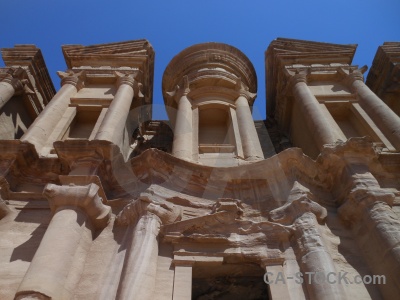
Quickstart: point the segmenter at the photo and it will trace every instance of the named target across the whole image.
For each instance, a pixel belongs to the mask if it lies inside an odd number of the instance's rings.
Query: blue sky
[[[60,83],[55,71],[67,69],[61,51],[61,44],[80,44],[87,45],[147,38],[155,49],[154,112],[153,119],[166,119],[161,92],[161,82],[163,71],[171,59],[183,49],[193,44],[210,41],[227,43],[238,48],[246,54],[255,66],[258,78],[258,96],[255,103],[254,116],[257,119],[265,118],[265,80],[264,53],[270,42],[277,37],[295,38],[325,42],[359,45],[354,60],[354,64],[370,66],[378,46],[385,41],[400,41],[400,0],[355,0],[319,1],[312,0],[296,1],[283,0],[279,1],[256,0],[252,1],[221,0],[183,1],[179,0],[159,1],[87,1],[83,0],[53,1],[0,0],[0,23],[2,30],[0,41],[0,48],[11,47],[17,44],[34,44],[41,48],[54,84],[58,91]]]

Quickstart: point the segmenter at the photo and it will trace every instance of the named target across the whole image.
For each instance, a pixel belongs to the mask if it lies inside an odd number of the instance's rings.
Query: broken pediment
[[[285,64],[292,63],[326,63],[326,58],[334,59],[336,62],[340,62],[344,64],[351,64],[354,55],[357,47],[355,44],[346,45],[329,43],[325,43],[285,38],[279,38],[271,42],[266,52],[266,57],[272,56],[272,58],[284,61]]]
[[[77,45],[66,45],[62,46],[63,53],[68,67],[69,68],[84,66],[95,66],[138,67],[145,63],[152,64],[154,63],[154,51],[150,43],[146,40],[135,40],[131,41],[93,45],[89,46]]]

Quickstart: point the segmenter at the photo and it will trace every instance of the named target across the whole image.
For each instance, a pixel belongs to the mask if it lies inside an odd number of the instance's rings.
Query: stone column
[[[47,198],[54,215],[17,292],[16,299],[72,299],[75,288],[80,279],[91,240],[85,238],[85,232],[86,228],[103,229],[108,223],[111,212],[111,208],[102,204],[102,199],[98,194],[99,187],[93,183],[86,186],[57,186],[53,184],[48,184],[45,189],[44,194]]]
[[[110,105],[95,137],[95,140],[104,140],[108,141],[122,148],[125,125],[129,114],[131,105],[136,91],[137,96],[139,96],[139,85],[134,79],[133,75],[128,75],[116,72],[116,75],[119,77],[117,83],[118,89],[113,100]]]
[[[395,295],[400,295],[400,219],[396,213],[391,209],[395,196],[393,193],[380,188],[379,184],[375,178],[368,170],[367,166],[363,165],[352,165],[348,167],[348,171],[351,175],[352,187],[344,202],[338,209],[339,216],[351,227],[366,261],[374,275],[386,275],[386,284],[380,284],[379,287],[384,297],[389,299]]]
[[[184,87],[182,88],[177,87],[177,90],[174,94],[175,98],[178,102],[178,109],[176,115],[176,119],[174,129],[174,135],[173,142],[172,155],[179,158],[187,160],[192,160],[193,136],[193,126],[192,122],[193,117],[192,106],[190,99],[188,98],[188,94],[190,91],[187,76],[184,76]]]
[[[366,86],[363,80],[363,76],[361,70],[355,70],[347,76],[346,80],[353,92],[357,93],[360,105],[381,131],[397,150],[400,150],[400,117],[395,114],[385,103]]]
[[[280,208],[274,210],[270,212],[270,220],[287,225],[293,224],[293,239],[296,243],[295,248],[296,255],[310,299],[320,300],[337,299],[345,299],[344,291],[338,281],[338,274],[336,271],[333,260],[325,246],[322,235],[318,229],[319,225],[326,217],[327,213],[326,209],[310,199],[311,195],[308,189],[296,182],[289,198],[289,203]],[[308,277],[307,273],[312,275]]]
[[[325,118],[319,102],[310,90],[307,84],[307,74],[296,74],[292,76],[291,81],[292,89],[295,100],[299,102],[299,105],[301,110],[300,112],[304,117],[309,131],[308,134],[312,135],[319,150],[323,150],[323,145],[332,143],[336,142],[333,132],[330,125]]]
[[[243,150],[244,159],[250,161],[255,160],[265,159],[263,153],[257,133],[255,127],[254,122],[249,105],[250,93],[243,88],[239,90],[239,96],[236,101],[236,114]]]
[[[23,82],[17,78],[16,78],[11,74],[7,74],[5,78],[1,81],[0,82],[0,109],[19,91],[23,90],[23,86],[24,86]]]
[[[84,86],[83,79],[84,73],[82,72],[74,74],[72,71],[68,73],[58,72],[58,75],[62,78],[61,83],[62,87],[56,94],[45,108],[35,120],[24,135],[21,137],[21,141],[26,141],[34,144],[38,152],[45,146],[50,135],[62,117],[70,102],[70,98],[77,93],[77,91]]]
[[[117,299],[151,299],[155,288],[156,280],[158,249],[158,236],[160,229],[161,223],[171,223],[180,219],[181,213],[176,207],[163,204],[155,204],[149,198],[143,197],[128,205],[118,216],[117,219],[117,225],[129,225],[128,230],[132,230],[132,238],[128,247],[123,270],[122,271],[120,283],[117,294]]]

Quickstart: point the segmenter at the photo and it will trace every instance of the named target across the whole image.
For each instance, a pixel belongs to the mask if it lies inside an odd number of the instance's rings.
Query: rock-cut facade
[[[265,53],[267,120],[253,120],[252,111],[257,94],[257,75],[251,62],[239,49],[223,43],[197,44],[184,49],[170,61],[162,76],[162,91],[168,120],[153,120],[154,49],[146,39],[90,46],[70,45],[61,47],[68,69],[58,72],[62,88],[55,90],[40,49],[32,45],[19,45],[1,51],[5,67],[0,68],[0,300],[136,299],[175,300],[198,299],[317,299],[398,299],[400,291],[400,43],[388,42],[380,46],[366,78],[368,67],[351,64],[357,46],[278,38],[270,43]]]

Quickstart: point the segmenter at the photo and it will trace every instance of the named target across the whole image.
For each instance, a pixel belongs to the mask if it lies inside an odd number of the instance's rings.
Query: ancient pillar
[[[325,246],[322,236],[318,228],[320,223],[326,218],[327,214],[326,209],[310,199],[312,196],[308,189],[296,182],[289,198],[288,204],[281,207],[270,212],[270,220],[287,225],[293,225],[293,241],[295,241],[295,251],[296,255],[310,299],[318,300],[322,299],[326,300],[331,299],[344,299],[344,292],[339,281],[333,260]]]
[[[58,72],[58,75],[62,78],[61,83],[62,87],[56,94],[45,108],[29,128],[25,134],[21,137],[21,141],[26,141],[34,144],[38,152],[46,144],[50,135],[62,117],[70,102],[70,98],[77,93],[78,90],[82,88],[84,84],[82,80],[83,74],[82,72],[76,74],[71,71],[70,73]]]
[[[250,93],[243,88],[239,90],[240,95],[236,100],[236,114],[243,150],[244,159],[250,161],[264,159],[264,156],[256,130],[249,105],[249,97]]]
[[[138,86],[139,86],[132,75],[127,75],[116,72],[116,75],[119,77],[117,82],[118,86],[117,92],[107,111],[105,116],[95,137],[96,140],[105,140],[121,147],[123,143],[125,124],[128,117],[135,92],[136,89],[139,95]]]
[[[400,117],[395,114],[387,105],[366,86],[363,80],[363,76],[361,70],[356,70],[349,74],[346,79],[353,92],[357,93],[360,105],[392,144],[397,150],[400,150]]]
[[[178,109],[176,115],[176,119],[174,129],[174,135],[173,144],[172,155],[179,158],[187,160],[192,160],[193,136],[192,113],[192,105],[190,99],[188,98],[188,94],[190,91],[187,76],[184,76],[184,87],[178,90],[175,96],[178,102]]]
[[[52,184],[48,184],[45,189],[44,194],[47,198],[54,215],[29,267],[18,289],[15,299],[72,299],[75,288],[80,279],[84,266],[85,258],[91,242],[91,233],[87,239],[85,232],[86,228],[103,229],[108,223],[111,212],[111,208],[102,204],[102,199],[98,194],[99,187],[95,184],[90,184],[86,186],[59,186]]]
[[[379,287],[385,297],[391,297],[400,294],[400,219],[391,207],[393,203],[395,196],[392,192],[380,188],[379,183],[369,171],[367,166],[359,164],[348,165],[347,171],[351,176],[350,180],[352,183],[351,190],[346,197],[345,201],[338,209],[339,216],[350,225],[356,238],[360,248],[365,256],[365,259],[374,275],[386,275],[386,284],[380,284]]]
[[[322,110],[318,101],[311,91],[307,85],[307,74],[295,74],[291,79],[292,88],[295,101],[299,101],[300,112],[304,117],[307,126],[309,131],[308,135],[309,134],[313,136],[317,146],[319,150],[323,150],[323,145],[332,143],[337,142],[335,138],[330,125],[325,118]]]
[[[161,223],[171,223],[180,218],[181,211],[172,206],[154,204],[149,198],[141,198],[130,204],[117,216],[117,224],[122,225],[129,225],[128,230],[132,230],[132,238],[129,243],[117,295],[117,299],[151,299],[155,286],[158,250],[158,236],[160,229]]]
[[[23,86],[24,86],[23,82],[17,78],[16,78],[11,74],[7,74],[5,78],[1,81],[0,82],[0,110],[16,93],[17,92],[23,90]]]

